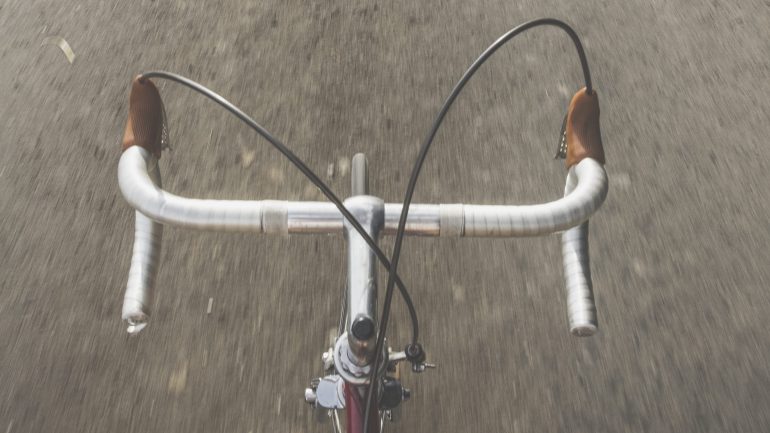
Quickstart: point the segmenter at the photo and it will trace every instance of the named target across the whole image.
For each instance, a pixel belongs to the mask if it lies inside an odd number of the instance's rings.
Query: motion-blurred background
[[[321,373],[320,356],[336,323],[345,268],[341,237],[265,237],[166,230],[154,313],[149,328],[129,340],[119,317],[133,237],[133,214],[120,196],[116,176],[131,77],[144,70],[164,69],[187,75],[231,99],[283,140],[342,196],[349,192],[348,158],[362,150],[370,160],[372,193],[400,202],[414,157],[434,115],[462,72],[500,34],[528,19],[550,15],[571,22],[583,40],[600,97],[611,194],[591,225],[592,266],[601,332],[581,340],[568,334],[558,237],[511,240],[408,238],[400,271],[412,291],[421,320],[422,340],[438,370],[404,377],[414,396],[404,407],[400,431],[617,432],[770,432],[770,308],[768,138],[770,134],[770,3],[763,1],[411,1],[63,1],[3,0],[0,9],[0,432],[328,432],[330,425],[316,425],[301,395],[309,380]],[[418,186],[415,202],[534,203],[560,196],[564,179],[563,162],[551,160],[569,98],[582,85],[579,64],[569,39],[556,28],[539,28],[513,40],[482,68],[455,104],[436,140]],[[171,126],[172,149],[161,161],[165,187],[180,195],[210,198],[321,199],[321,195],[269,145],[209,101],[174,84],[160,82]],[[391,343],[405,345],[409,330],[403,305],[396,299]],[[56,45],[40,43],[50,35],[66,38],[76,57],[71,65]]]

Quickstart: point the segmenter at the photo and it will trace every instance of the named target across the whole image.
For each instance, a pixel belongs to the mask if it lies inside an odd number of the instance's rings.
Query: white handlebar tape
[[[136,211],[135,236],[130,270],[123,303],[122,318],[129,324],[128,333],[137,333],[145,326],[150,314],[151,303],[154,296],[155,283],[159,262],[163,229],[162,225]]]
[[[562,248],[564,272],[566,283],[567,309],[568,321],[570,332],[576,336],[590,336],[596,332],[598,325],[590,268],[588,236],[588,221],[566,231],[562,235]]]
[[[151,305],[154,297],[155,285],[161,251],[163,225],[136,210],[135,215],[135,233],[133,251],[122,311],[122,318],[128,323],[128,333],[135,334],[142,330],[146,325],[150,315]],[[152,168],[146,172],[150,182],[160,188],[161,184],[160,170],[155,159]]]
[[[566,284],[567,310],[568,324],[571,333],[576,336],[591,336],[598,330],[598,324],[590,268],[588,236],[588,219],[579,225],[568,229],[562,233],[562,250],[564,273]],[[565,197],[573,194],[580,184],[570,169],[565,187]],[[605,179],[603,198],[606,197],[608,187]],[[588,158],[580,162],[578,166],[588,160]]]
[[[600,163],[590,158],[586,158],[569,169],[565,191],[565,196],[557,200],[541,204],[516,206],[506,205],[464,205],[464,236],[508,237],[513,236],[535,236],[549,234],[570,228],[588,219],[602,205],[608,190],[608,183],[605,170]]]
[[[157,159],[146,150],[138,146],[132,146],[124,151],[119,163],[118,178],[121,191],[130,205],[155,221],[185,227],[205,230],[228,231],[251,231],[261,233],[286,233],[286,202],[274,201],[249,201],[192,199],[180,197],[165,191],[153,179],[158,172]]]

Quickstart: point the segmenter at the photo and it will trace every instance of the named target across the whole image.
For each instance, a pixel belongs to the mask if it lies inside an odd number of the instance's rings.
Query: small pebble
[[[610,183],[619,188],[624,189],[630,187],[631,183],[631,179],[629,173],[617,173],[609,175]]]
[[[244,148],[241,153],[240,157],[241,163],[243,168],[247,168],[251,166],[255,160],[256,156],[256,151],[247,149]]]
[[[340,158],[338,162],[339,175],[344,177],[345,176],[346,176],[350,168],[350,160],[347,158]]]

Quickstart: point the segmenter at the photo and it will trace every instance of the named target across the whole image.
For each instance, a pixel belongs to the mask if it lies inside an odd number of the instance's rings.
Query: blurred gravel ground
[[[130,78],[142,70],[170,69],[200,81],[234,101],[292,147],[319,174],[336,165],[331,187],[344,196],[349,184],[342,162],[360,150],[368,153],[373,191],[391,202],[401,200],[413,158],[435,112],[465,68],[501,33],[528,19],[549,15],[568,20],[582,36],[602,103],[602,123],[612,189],[605,206],[592,221],[591,248],[601,331],[591,339],[576,339],[567,333],[558,237],[511,240],[409,239],[400,272],[413,291],[422,322],[422,338],[439,370],[405,380],[415,396],[404,408],[400,431],[621,432],[770,432],[770,335],[766,328],[770,309],[768,139],[770,135],[770,4],[766,1],[425,1],[96,1],[0,1],[0,345],[0,432],[292,432],[329,430],[315,424],[301,394],[309,379],[320,373],[320,355],[336,322],[344,269],[342,239],[330,237],[275,238],[167,230],[153,321],[140,337],[128,339],[118,316],[132,245],[132,213],[119,195],[116,179],[119,142],[125,122]],[[563,186],[564,166],[551,160],[565,107],[580,83],[579,66],[569,41],[555,29],[537,29],[513,41],[480,71],[450,112],[421,178],[416,202],[530,203],[558,197]],[[179,194],[202,197],[320,199],[320,194],[264,142],[208,101],[178,86],[162,82],[174,147],[162,159],[165,187]],[[40,45],[45,36],[64,36],[77,56],[71,65],[55,45]],[[405,344],[408,330],[403,306],[397,303],[393,344]]]

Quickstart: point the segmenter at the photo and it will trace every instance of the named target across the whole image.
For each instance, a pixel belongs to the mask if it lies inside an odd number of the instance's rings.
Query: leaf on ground
[[[62,50],[70,64],[74,63],[75,56],[74,52],[68,42],[61,37],[57,36],[51,36],[45,38],[41,44],[41,46],[47,44],[56,45]]]

